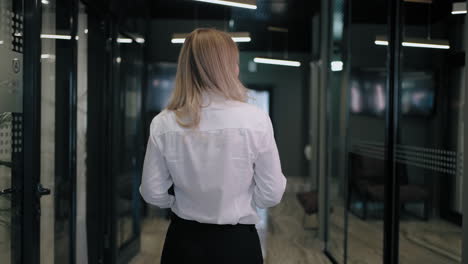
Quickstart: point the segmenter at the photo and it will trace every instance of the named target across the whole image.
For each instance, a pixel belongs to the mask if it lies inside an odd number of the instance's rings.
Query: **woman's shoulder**
[[[242,111],[253,118],[258,119],[269,120],[269,115],[264,110],[257,106],[253,104],[246,102],[238,102],[238,105],[241,110]]]
[[[153,135],[158,135],[163,134],[169,131],[171,126],[171,117],[173,114],[173,112],[169,110],[165,109],[164,110],[157,114],[152,120],[150,127],[151,133],[155,134]]]

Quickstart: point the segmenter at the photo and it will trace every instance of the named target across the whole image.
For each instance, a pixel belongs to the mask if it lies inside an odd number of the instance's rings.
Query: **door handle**
[[[0,196],[5,195],[12,194],[16,191],[15,190],[14,188],[9,188],[5,189],[1,191],[0,192]]]
[[[50,189],[46,188],[43,187],[42,184],[39,183],[37,189],[37,195],[40,197],[44,195],[50,195],[51,191]]]

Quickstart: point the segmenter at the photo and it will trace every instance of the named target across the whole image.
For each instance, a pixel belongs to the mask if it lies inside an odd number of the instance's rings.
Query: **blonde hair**
[[[201,117],[201,110],[204,94],[215,94],[228,100],[232,100],[245,102],[247,91],[240,81],[237,74],[239,59],[239,52],[236,44],[228,34],[214,29],[201,28],[195,30],[186,38],[178,59],[178,64],[174,90],[169,103],[167,109],[175,112],[178,124],[184,127],[189,128],[198,127]]]

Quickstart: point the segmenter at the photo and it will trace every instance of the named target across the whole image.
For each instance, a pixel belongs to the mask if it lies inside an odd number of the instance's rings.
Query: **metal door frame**
[[[468,69],[468,65],[465,64],[465,92],[463,110],[464,129],[463,164],[463,201],[463,214],[464,214],[462,226],[462,264],[468,264],[468,179],[467,175],[468,167],[468,137],[467,139],[468,131]],[[468,15],[465,15],[465,27],[464,31],[465,49],[465,61],[468,61]]]

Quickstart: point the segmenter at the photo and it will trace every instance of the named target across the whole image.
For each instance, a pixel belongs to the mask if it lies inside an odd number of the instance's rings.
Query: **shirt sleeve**
[[[171,208],[175,200],[175,196],[168,194],[168,189],[172,186],[173,182],[168,169],[164,158],[155,140],[151,134],[148,143],[143,168],[142,182],[139,189],[143,199],[148,203],[163,208]]]
[[[253,196],[256,206],[260,208],[266,208],[274,206],[280,203],[286,187],[286,179],[282,172],[278,150],[276,144],[270,119],[268,117],[268,126],[266,134],[262,139],[263,143],[260,149],[254,165],[254,170],[255,172],[254,177],[255,187]]]

